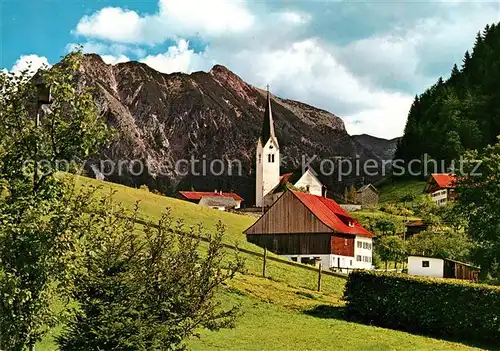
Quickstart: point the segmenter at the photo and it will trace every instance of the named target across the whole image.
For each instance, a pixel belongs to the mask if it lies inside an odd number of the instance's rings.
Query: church
[[[255,198],[257,207],[268,207],[274,203],[283,193],[292,176],[292,172],[280,176],[280,149],[277,137],[275,135],[271,104],[271,97],[268,86],[264,118],[262,131],[257,143],[256,158],[256,196]],[[322,184],[309,168],[293,186],[294,188],[313,195],[323,196],[326,191],[326,187]]]
[[[262,216],[244,232],[248,241],[294,261],[307,264],[321,265],[326,268],[348,272],[353,269],[372,269],[373,234],[367,230],[354,218],[332,199],[326,198],[326,189],[311,170],[307,170],[291,188],[288,184],[292,173],[280,175],[280,148],[275,133],[271,105],[271,98],[268,90],[262,132],[257,143],[256,162],[257,167],[256,180],[256,205],[267,209]]]

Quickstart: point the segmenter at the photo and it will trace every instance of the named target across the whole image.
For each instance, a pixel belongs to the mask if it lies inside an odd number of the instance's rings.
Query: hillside
[[[225,67],[216,65],[208,72],[161,74],[143,63],[129,62],[112,65],[105,64],[98,55],[85,55],[79,74],[79,81],[82,86],[91,87],[98,110],[109,124],[117,130],[119,138],[110,148],[101,151],[100,159],[141,161],[147,165],[146,171],[137,176],[126,167],[116,169],[105,179],[133,186],[145,184],[166,194],[173,194],[180,189],[212,190],[216,189],[233,190],[244,196],[248,205],[253,203],[255,182],[253,172],[256,142],[262,126],[265,102],[265,92],[249,84]],[[300,102],[272,96],[272,108],[277,136],[280,144],[282,172],[302,170],[302,157],[310,158],[318,156],[313,166],[323,159],[334,157],[354,157],[359,154],[361,160],[372,159],[379,160],[379,156],[347,134],[343,120],[334,114]],[[335,176],[322,178],[330,191],[343,190],[343,186],[334,181]],[[193,168],[183,169],[175,168],[179,160],[197,160]],[[211,171],[210,164],[213,160],[223,160],[224,170],[217,164]],[[227,165],[236,159],[239,163],[230,174]],[[366,177],[375,180],[379,177]]]
[[[425,152],[433,159],[450,161],[456,159],[466,150],[480,149],[488,144],[496,143],[497,137],[500,133],[500,87],[497,82],[500,77],[500,66],[497,61],[500,54],[500,26],[496,24],[486,26],[482,32],[478,32],[472,51],[465,53],[461,66],[453,65],[449,79],[439,78],[437,82],[420,95],[416,96],[409,113],[405,131],[398,148],[396,157],[408,161],[412,159],[420,159]]]
[[[344,321],[341,314],[343,304],[342,297],[345,280],[341,278],[323,275],[322,292],[316,292],[317,272],[307,270],[273,261],[268,262],[268,279],[261,278],[262,262],[261,258],[243,253],[247,271],[231,281],[220,297],[225,304],[241,303],[243,313],[238,322],[236,328],[214,332],[202,331],[200,339],[193,339],[188,346],[195,350],[220,349],[254,349],[258,350],[275,349],[281,350],[316,349],[330,349],[338,346],[347,349],[385,350],[390,349],[431,349],[450,350],[471,349],[461,344],[408,334],[403,332],[373,327]],[[227,225],[226,243],[238,242],[241,247],[258,253],[263,252],[261,248],[246,242],[242,231],[253,222],[254,218],[210,209],[175,199],[156,195],[146,190],[135,189],[124,186],[80,177],[76,177],[77,187],[96,187],[104,194],[114,191],[115,200],[131,208],[139,200],[141,214],[150,219],[158,219],[165,208],[171,208],[173,216],[184,220],[187,225],[202,224],[210,230],[220,219]],[[43,351],[54,350],[55,345],[49,336],[36,348]],[[53,331],[60,330],[61,326]]]

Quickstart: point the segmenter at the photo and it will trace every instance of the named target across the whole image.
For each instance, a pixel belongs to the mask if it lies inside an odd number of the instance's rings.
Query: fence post
[[[264,248],[263,266],[263,269],[262,274],[265,279],[266,276],[266,272],[267,256],[267,248]]]
[[[318,269],[318,282],[317,291],[320,292],[321,290],[321,285],[322,269],[322,263],[320,263]]]

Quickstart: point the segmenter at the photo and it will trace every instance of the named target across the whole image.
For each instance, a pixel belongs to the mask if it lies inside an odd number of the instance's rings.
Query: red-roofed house
[[[430,194],[432,198],[437,204],[441,206],[445,205],[448,201],[453,200],[456,196],[454,191],[455,187],[456,179],[455,175],[451,174],[441,173],[435,173],[430,176],[425,187],[424,192]]]
[[[233,192],[224,192],[215,190],[214,192],[185,191],[180,191],[178,197],[180,199],[188,201],[213,208],[222,209],[226,209],[233,208],[237,209],[241,207],[241,203],[243,202],[243,198],[237,194]],[[217,197],[221,199],[221,201],[217,201]],[[227,199],[233,199],[230,203]]]
[[[314,262],[321,262],[325,268],[358,268],[368,269],[372,268],[373,234],[364,228],[348,213],[337,204],[334,200],[319,196],[291,190],[287,190],[263,215],[260,219],[244,232],[248,241],[296,261],[305,263]]]

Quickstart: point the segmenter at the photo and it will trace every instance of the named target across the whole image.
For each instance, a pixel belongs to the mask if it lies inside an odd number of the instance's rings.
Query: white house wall
[[[432,200],[436,202],[437,205],[443,206],[447,203],[448,195],[448,189],[441,189],[436,191],[431,194]]]
[[[336,268],[340,268],[341,270],[348,271],[348,269],[371,269],[371,263],[367,264],[364,262],[357,262],[355,257],[330,254],[306,254],[302,255],[298,254],[292,255],[282,255],[289,259],[300,263],[303,258],[312,260],[316,257],[319,258],[323,268],[325,269]]]
[[[421,276],[434,277],[438,277],[442,278],[444,275],[444,260],[435,258],[422,257],[414,256],[408,256],[408,274],[412,275]],[[423,261],[429,261],[429,267],[423,267]]]
[[[298,188],[309,189],[308,192],[313,195],[322,196],[322,190],[323,186],[321,182],[315,177],[309,169],[308,169],[294,185],[294,186]]]
[[[373,255],[373,242],[372,238],[368,238],[360,236],[356,236],[354,244],[354,264],[355,268],[366,269],[371,269],[372,265]],[[365,248],[365,244],[370,244],[368,245],[372,249]],[[362,248],[358,247],[358,242],[361,243],[361,247]],[[358,261],[358,256],[361,256],[361,261]],[[366,257],[368,257],[368,261],[366,261]]]

